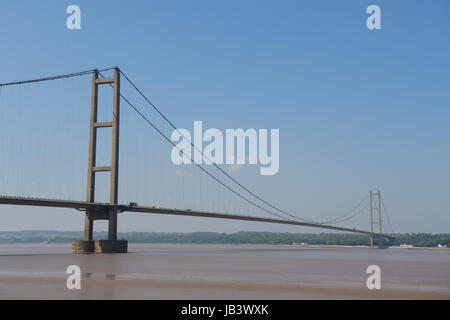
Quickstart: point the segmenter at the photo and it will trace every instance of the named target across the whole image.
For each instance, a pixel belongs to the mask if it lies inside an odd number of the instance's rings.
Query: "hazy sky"
[[[276,128],[280,130],[280,170],[276,176],[260,176],[257,166],[243,166],[230,173],[270,202],[302,217],[318,220],[326,220],[343,214],[351,209],[372,190],[381,190],[395,232],[450,232],[450,210],[447,203],[450,198],[450,80],[450,25],[448,1],[108,1],[4,1],[0,3],[0,82],[25,79],[103,67],[120,66],[177,126],[192,130],[193,120],[202,120],[205,128]],[[79,78],[2,89],[0,95],[0,194],[34,196],[83,200],[85,195],[90,97],[90,75]],[[189,166],[177,167],[170,162],[170,147],[122,102],[120,202],[135,201],[141,204],[206,209],[257,215],[257,211],[245,206]],[[248,230],[318,232],[322,230],[222,220],[157,216],[141,214],[121,214],[119,220],[119,231],[235,231]],[[1,230],[41,229],[82,230],[83,214],[72,210],[0,206]],[[170,135],[171,131],[155,113],[149,110],[122,78],[122,91],[146,111],[150,118]],[[68,30],[66,8],[73,3],[81,7],[81,30]],[[368,30],[366,9],[371,3],[381,7],[381,30]],[[368,229],[369,211],[365,211],[346,226]],[[106,116],[112,93],[103,87],[100,96],[101,114]],[[106,198],[107,179],[99,176],[99,200]],[[98,161],[107,164],[108,148],[101,146]],[[106,222],[96,222],[96,230],[105,230]],[[110,141],[105,133],[98,140]]]

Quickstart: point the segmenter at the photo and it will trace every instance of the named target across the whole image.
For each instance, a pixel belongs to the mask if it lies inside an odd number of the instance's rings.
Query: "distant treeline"
[[[128,232],[118,234],[118,238],[125,239],[132,243],[217,243],[240,244],[295,244],[305,243],[313,245],[369,245],[369,239],[366,235],[352,234],[321,233],[317,234],[285,233],[259,232],[240,232],[228,234],[224,233],[204,232],[182,233],[154,233]],[[44,242],[53,243],[69,243],[73,240],[82,239],[82,233],[73,231],[37,231],[24,231],[0,232],[0,243],[40,243]],[[412,234],[395,234],[396,239],[391,245],[399,245],[404,244],[413,245],[419,247],[435,247],[439,245],[437,244],[450,246],[450,234],[410,233]],[[97,239],[107,239],[107,232],[95,232],[93,236]]]

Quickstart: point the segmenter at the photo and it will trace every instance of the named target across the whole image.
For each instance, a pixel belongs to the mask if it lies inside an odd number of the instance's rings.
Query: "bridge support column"
[[[117,239],[117,208],[112,207],[109,212],[109,216],[108,235],[108,240],[111,241],[116,241]]]
[[[93,240],[93,220],[89,211],[86,211],[85,217],[84,236],[84,240]]]

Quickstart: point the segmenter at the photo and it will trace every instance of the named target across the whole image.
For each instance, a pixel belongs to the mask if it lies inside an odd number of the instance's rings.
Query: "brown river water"
[[[129,254],[71,254],[71,244],[0,244],[0,299],[450,299],[450,249],[417,249],[393,248],[385,249],[300,246],[200,244],[129,244]],[[81,289],[68,290],[66,286],[67,277],[66,270],[69,265],[78,265],[81,270]],[[379,265],[381,272],[381,290],[369,290],[365,283],[369,276],[366,272],[368,265]]]

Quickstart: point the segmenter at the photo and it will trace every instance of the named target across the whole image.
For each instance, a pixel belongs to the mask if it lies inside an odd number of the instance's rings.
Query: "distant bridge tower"
[[[378,232],[381,236],[382,232],[381,213],[381,197],[379,189],[375,194],[371,189],[370,194],[370,232],[374,232],[374,224],[378,224],[379,230]],[[374,241],[373,236],[370,236],[370,246],[374,246]],[[374,216],[374,212],[376,212],[378,218],[378,222],[373,220]],[[380,247],[382,245],[381,241],[383,240],[380,236],[379,239],[380,244],[379,242]]]
[[[108,253],[127,252],[127,240],[117,240],[117,215],[118,193],[119,145],[120,96],[120,70],[115,68],[113,78],[98,78],[99,72],[94,70],[92,77],[92,89],[91,104],[90,125],[88,170],[87,179],[87,197],[86,202],[95,203],[95,176],[97,172],[110,172],[110,206],[100,206],[95,209],[87,209],[85,217],[84,239],[80,241],[73,241],[72,250],[75,253],[102,252]],[[113,99],[112,122],[97,122],[98,108],[98,86],[104,84],[112,85],[114,89]],[[97,134],[98,129],[111,127],[112,129],[111,161],[109,166],[96,166]],[[95,220],[108,220],[108,240],[93,240],[93,226]]]

